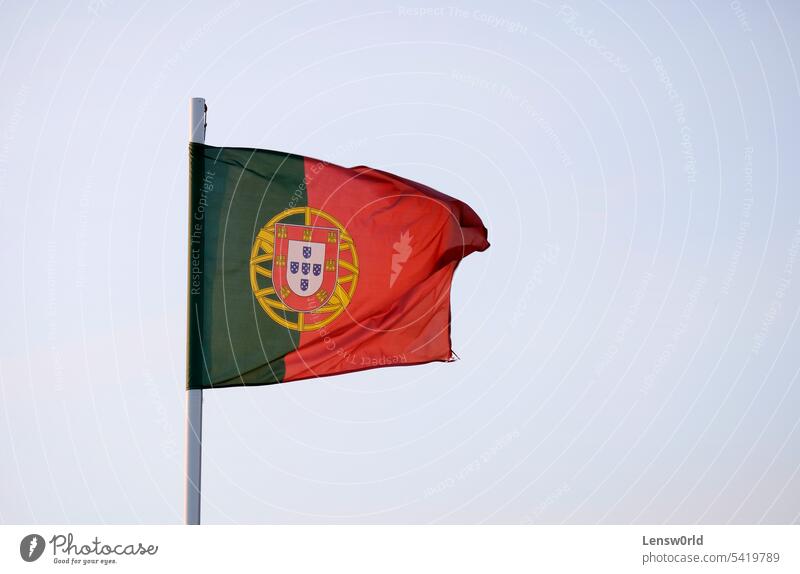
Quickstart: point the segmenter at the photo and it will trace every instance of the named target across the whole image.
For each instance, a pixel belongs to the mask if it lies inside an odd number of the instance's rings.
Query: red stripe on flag
[[[451,360],[452,354],[450,336],[450,285],[456,265],[466,254],[487,249],[486,230],[480,219],[469,206],[423,185],[383,172],[364,167],[346,168],[305,158],[308,207],[321,210],[340,222],[355,245],[358,258],[357,272],[340,266],[338,272],[340,281],[357,274],[357,287],[344,312],[324,328],[302,332],[297,350],[286,357],[286,381],[386,366]],[[314,324],[317,319],[308,313],[307,324]]]

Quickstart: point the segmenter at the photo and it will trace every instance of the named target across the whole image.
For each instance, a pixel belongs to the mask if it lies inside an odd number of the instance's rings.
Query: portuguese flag
[[[309,158],[281,152],[190,144],[189,296],[188,315],[188,388],[196,389],[277,383],[389,366],[452,360],[449,293],[454,271],[463,256],[488,248],[486,228],[471,207],[421,184],[366,167],[346,168]]]

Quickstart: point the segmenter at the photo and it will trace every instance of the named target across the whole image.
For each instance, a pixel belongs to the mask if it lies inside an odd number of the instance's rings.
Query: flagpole
[[[185,524],[190,525],[200,524],[201,492],[202,421],[202,389],[187,389],[186,418],[185,519]],[[197,143],[205,143],[206,111],[205,98],[190,98],[190,142]]]

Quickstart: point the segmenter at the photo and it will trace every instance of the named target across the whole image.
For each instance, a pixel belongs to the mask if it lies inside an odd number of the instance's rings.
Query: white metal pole
[[[201,494],[202,419],[202,389],[187,389],[186,421],[186,456],[185,523],[189,525],[200,524]],[[190,141],[196,143],[205,143],[206,111],[206,106],[204,98],[191,98],[190,103]]]

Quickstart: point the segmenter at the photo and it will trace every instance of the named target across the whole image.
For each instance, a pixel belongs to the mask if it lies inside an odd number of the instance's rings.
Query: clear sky
[[[208,144],[285,150],[345,165],[370,165],[425,183],[472,205],[488,226],[492,248],[463,261],[453,285],[453,340],[460,362],[380,370],[285,385],[205,392],[203,518],[205,522],[350,523],[656,523],[797,522],[800,515],[799,345],[800,253],[799,7],[791,1],[673,2],[302,2],[5,2],[0,21],[0,300],[0,523],[182,522],[188,99],[202,95],[209,104]]]

